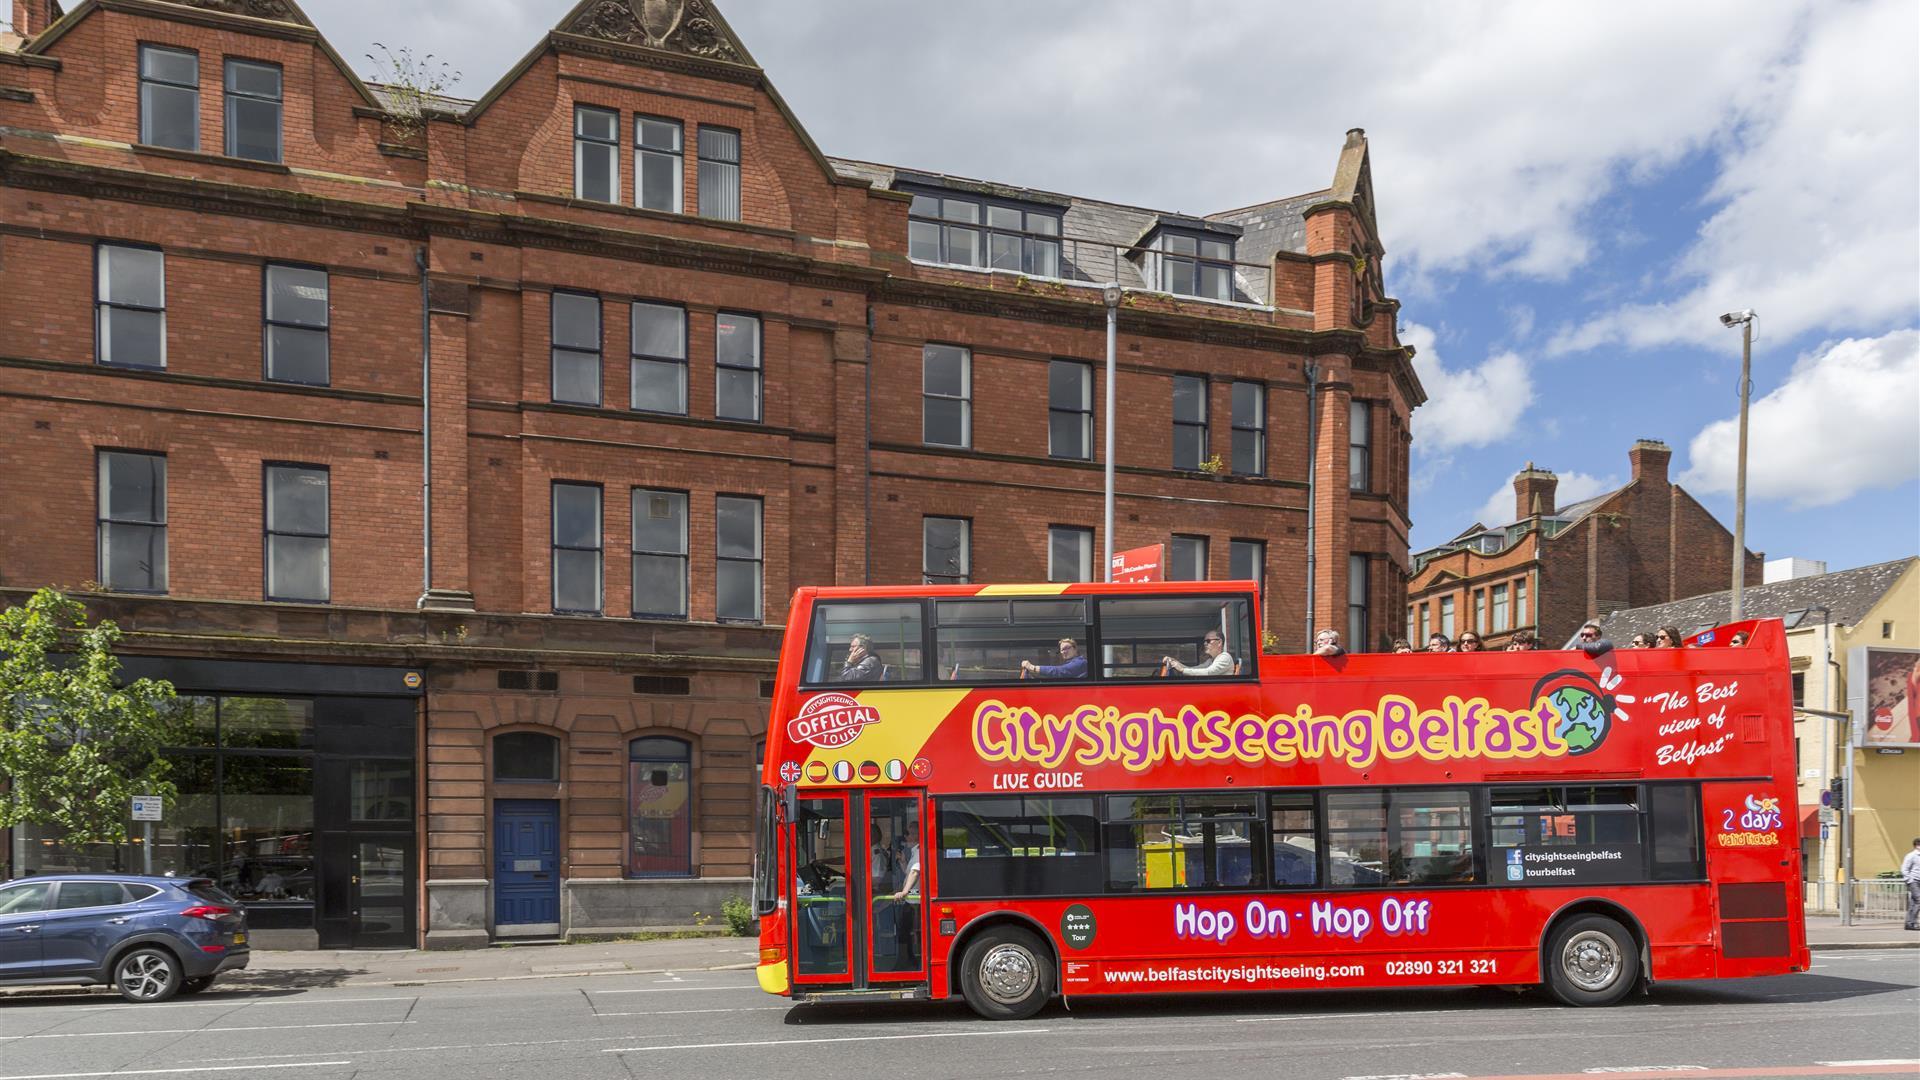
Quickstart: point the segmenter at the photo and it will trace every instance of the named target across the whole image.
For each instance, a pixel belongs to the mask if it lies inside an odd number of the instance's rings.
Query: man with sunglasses
[[[1224,648],[1224,637],[1219,631],[1211,630],[1205,634],[1202,642],[1205,662],[1189,666],[1170,656],[1163,657],[1163,669],[1170,669],[1184,675],[1203,677],[1217,677],[1231,675],[1234,670],[1234,659]]]
[[[1598,623],[1590,621],[1582,625],[1572,641],[1568,642],[1568,648],[1578,648],[1590,656],[1597,656],[1615,648],[1609,639],[1605,639]]]

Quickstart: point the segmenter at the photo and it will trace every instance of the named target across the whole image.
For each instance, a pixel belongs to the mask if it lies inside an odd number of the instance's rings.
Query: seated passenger
[[[1063,638],[1057,643],[1062,662],[1056,665],[1040,665],[1028,660],[1021,660],[1022,671],[1047,679],[1070,679],[1085,678],[1087,671],[1087,660],[1080,652],[1075,639]]]
[[[1224,648],[1224,639],[1219,631],[1208,631],[1203,640],[1204,662],[1189,666],[1170,656],[1163,657],[1163,669],[1170,669],[1184,675],[1204,677],[1217,677],[1234,674],[1235,660]]]
[[[1344,655],[1346,651],[1341,645],[1339,632],[1331,629],[1323,629],[1316,634],[1315,645],[1312,654],[1324,657],[1336,657]]]
[[[883,676],[883,666],[879,658],[873,653],[870,635],[863,633],[855,633],[850,640],[847,660],[837,682],[880,682]]]

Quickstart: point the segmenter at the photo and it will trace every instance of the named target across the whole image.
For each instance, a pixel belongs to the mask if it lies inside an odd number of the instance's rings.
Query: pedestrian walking
[[[1907,886],[1908,900],[1904,929],[1911,931],[1920,930],[1920,836],[1913,839],[1913,850],[1906,855],[1901,865],[1901,876]]]

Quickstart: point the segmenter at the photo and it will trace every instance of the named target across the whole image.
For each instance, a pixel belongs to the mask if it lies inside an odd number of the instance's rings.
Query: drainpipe
[[[871,479],[871,447],[873,439],[872,413],[873,379],[872,373],[873,359],[872,343],[875,332],[875,316],[873,304],[868,303],[866,310],[866,334],[863,345],[865,392],[863,400],[864,435],[863,440],[863,513],[864,517],[863,538],[863,584],[872,585],[871,561],[873,525]]]
[[[1310,360],[1305,367],[1307,386],[1309,457],[1307,524],[1306,594],[1305,613],[1305,641],[1310,652],[1315,632],[1316,559],[1317,495],[1317,405],[1316,401],[1318,366]]]
[[[420,279],[422,362],[422,433],[423,439],[422,462],[423,556],[422,593],[417,605],[424,607],[431,589],[431,537],[432,533],[431,486],[431,423],[430,304],[427,249],[423,246],[416,249],[415,260]]]

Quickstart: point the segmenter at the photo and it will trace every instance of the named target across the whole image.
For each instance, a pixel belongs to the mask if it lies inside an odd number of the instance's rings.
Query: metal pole
[[[432,514],[431,499],[432,477],[431,393],[431,352],[429,259],[425,245],[416,250],[416,263],[420,277],[420,300],[422,307],[422,454],[423,567],[422,592],[418,605],[424,607],[432,590]]]
[[[1851,720],[1848,720],[1841,751],[1846,755],[1841,813],[1841,840],[1842,880],[1840,890],[1840,921],[1842,926],[1851,926],[1853,921],[1854,865],[1852,838],[1852,820],[1855,795],[1855,758]]]
[[[1313,647],[1315,626],[1314,616],[1316,567],[1317,485],[1318,468],[1317,455],[1317,403],[1316,398],[1318,365],[1310,361],[1304,366],[1307,384],[1309,468],[1307,482],[1306,577],[1305,612],[1305,649],[1310,652]]]
[[[1115,465],[1114,455],[1116,355],[1117,345],[1117,313],[1122,290],[1116,280],[1105,287],[1103,294],[1106,305],[1106,340],[1104,418],[1104,444],[1103,549],[1104,581],[1111,581],[1114,540]]]
[[[153,823],[149,821],[142,821],[142,839],[143,875],[151,877],[153,873]]]
[[[1752,317],[1750,313],[1743,323],[1742,365],[1739,392],[1738,445],[1735,520],[1733,539],[1731,606],[1730,623],[1742,620],[1744,573],[1744,531],[1748,434],[1748,408],[1750,393],[1750,369]]]

